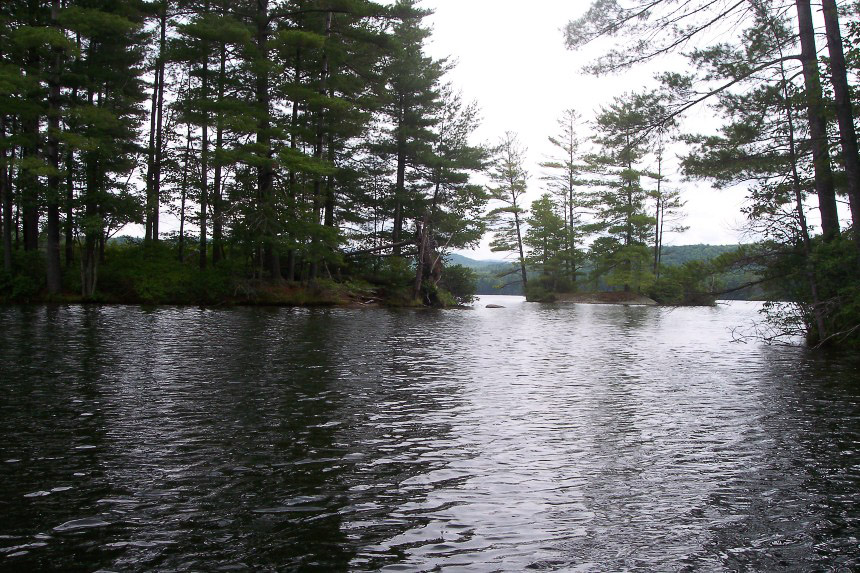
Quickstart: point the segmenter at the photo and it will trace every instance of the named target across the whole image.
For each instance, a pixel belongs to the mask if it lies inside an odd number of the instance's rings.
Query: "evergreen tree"
[[[680,191],[676,189],[668,189],[666,185],[668,181],[664,174],[665,144],[665,130],[662,126],[659,130],[654,154],[656,161],[656,171],[648,175],[655,181],[655,188],[649,193],[655,202],[654,209],[655,218],[654,231],[654,246],[653,273],[658,279],[660,275],[660,264],[663,248],[665,232],[671,232],[680,233],[685,231],[689,228],[680,224],[683,217],[683,208],[687,202],[682,200]],[[667,230],[667,222],[670,226]]]
[[[807,219],[806,195],[815,187],[816,178],[811,139],[803,120],[804,86],[796,85],[784,63],[780,63],[767,84],[759,83],[742,93],[720,95],[718,108],[728,121],[718,136],[690,136],[687,140],[696,146],[684,160],[683,166],[687,175],[711,179],[719,188],[745,182],[750,185],[750,205],[745,211],[751,227],[769,242],[767,260],[775,262],[780,274],[785,270],[779,260],[799,261],[793,273],[799,273],[799,281],[785,281],[785,275],[779,281],[805,285],[803,294],[793,293],[789,296],[809,301],[803,310],[815,338],[826,339],[831,331],[824,301],[828,294],[821,284],[823,277],[815,262],[813,234]],[[704,51],[694,55],[701,64],[727,76],[738,75],[734,68],[725,64],[726,60],[736,62],[738,66],[761,58],[763,54],[779,55],[792,38],[789,23],[770,11],[762,9],[757,15],[757,25],[748,31],[742,48],[732,52],[726,46],[720,50]]]
[[[582,172],[585,167],[580,157],[580,116],[575,110],[569,109],[564,111],[558,121],[559,131],[557,135],[549,137],[549,141],[557,151],[558,155],[540,164],[548,172],[543,178],[551,192],[561,199],[566,231],[564,256],[568,277],[571,282],[575,284],[578,270],[583,265],[580,251],[583,238],[582,221],[583,210],[587,208],[587,195],[582,188],[585,182],[582,178]]]
[[[158,4],[157,49],[152,67],[153,79],[150,116],[146,180],[145,235],[145,241],[159,241],[159,222],[161,195],[160,188],[163,169],[164,141],[164,104],[167,58],[167,37],[171,4],[170,0],[163,0]]]
[[[855,246],[860,252],[860,155],[854,119],[854,112],[851,102],[850,87],[848,83],[847,68],[837,6],[835,0],[822,0],[822,10],[824,17],[826,31],[828,51],[830,58],[830,78],[834,96],[834,103],[840,135],[841,154],[846,178],[846,191],[849,201]]]
[[[647,246],[653,238],[652,231],[657,221],[646,212],[648,194],[642,184],[642,178],[646,173],[643,162],[649,151],[649,141],[642,137],[643,130],[659,117],[661,110],[655,94],[626,94],[601,110],[595,123],[597,133],[594,139],[599,148],[598,152],[589,158],[591,169],[598,177],[594,182],[593,201],[597,211],[596,220],[589,228],[601,234],[591,248],[597,274],[605,274],[610,285],[623,286],[625,291],[639,292],[651,279],[649,260],[650,252]]]
[[[528,174],[524,167],[526,150],[519,142],[515,134],[507,132],[498,147],[489,174],[492,184],[489,190],[491,199],[502,205],[493,209],[488,216],[493,239],[489,246],[496,252],[513,252],[517,254],[523,289],[527,289],[528,283],[523,237],[524,211],[521,205],[527,189]]]
[[[487,194],[469,179],[483,168],[485,152],[468,141],[477,123],[477,108],[440,89],[446,63],[427,57],[423,46],[430,33],[422,22],[429,13],[410,0],[384,6],[368,0],[153,0],[45,0],[0,5],[0,204],[5,270],[11,272],[19,240],[35,261],[45,255],[49,291],[60,291],[60,232],[65,214],[67,267],[75,255],[76,237],[81,237],[81,295],[93,298],[110,237],[131,222],[145,224],[145,261],[156,261],[171,245],[157,247],[165,211],[178,215],[177,257],[181,263],[193,252],[199,269],[231,257],[251,278],[315,280],[320,272],[352,271],[343,251],[371,241],[423,247],[415,278],[436,286],[444,250],[474,244],[483,234],[482,212]],[[39,234],[46,221],[46,250],[38,251]],[[414,220],[416,235],[407,231]]]
[[[131,189],[128,175],[135,167],[135,160],[138,149],[138,127],[142,124],[144,92],[142,79],[144,62],[142,46],[145,37],[142,28],[145,14],[138,2],[127,1],[81,3],[65,10],[61,17],[62,25],[81,38],[82,56],[73,66],[73,75],[81,81],[78,88],[85,96],[68,112],[80,135],[72,141],[80,153],[84,177],[82,202],[84,210],[80,220],[80,227],[84,235],[82,259],[82,292],[85,297],[92,297],[96,289],[99,263],[110,231],[126,223],[140,220],[142,208]]]
[[[488,153],[484,148],[473,146],[470,139],[478,125],[478,110],[477,103],[465,104],[460,94],[454,92],[449,85],[443,89],[436,125],[434,129],[435,139],[427,162],[431,187],[425,195],[419,199],[424,214],[418,226],[418,254],[414,295],[418,298],[424,279],[432,278],[435,285],[441,278],[442,251],[451,248],[464,248],[478,244],[486,228],[482,216],[488,197],[482,186],[471,183],[470,176],[484,169]]]
[[[406,220],[417,218],[420,211],[421,188],[428,185],[427,158],[431,156],[432,145],[435,138],[432,129],[437,120],[440,101],[440,80],[446,69],[446,62],[433,60],[424,53],[424,44],[431,31],[422,24],[431,11],[418,8],[416,0],[398,0],[390,11],[394,20],[389,54],[383,72],[387,80],[387,93],[383,96],[384,138],[376,148],[377,152],[390,156],[394,163],[394,182],[391,195],[392,221],[391,238],[395,255],[400,255]]]
[[[681,0],[677,2],[663,2],[637,1],[623,6],[614,0],[596,0],[582,17],[569,23],[565,31],[568,48],[575,49],[603,36],[621,36],[623,41],[588,68],[593,72],[602,73],[627,69],[639,63],[694,45],[707,35],[716,32],[727,35],[754,31],[760,14],[771,10],[789,15],[789,8],[762,1],[724,3],[705,0]],[[814,160],[815,186],[822,223],[822,235],[830,241],[840,233],[834,180],[827,137],[827,116],[821,86],[813,19],[809,0],[795,0],[793,12],[797,34],[780,44],[780,54],[758,52],[762,59],[744,60],[740,66],[728,59],[723,62],[735,71],[734,77],[715,86],[709,85],[717,76],[706,74],[695,82],[688,81],[682,97],[677,98],[670,114],[675,115],[732,88],[740,82],[757,79],[761,73],[791,60],[801,62],[807,103],[806,118]],[[839,60],[838,47],[831,42],[834,59]],[[842,163],[856,163],[852,156]],[[712,50],[721,50],[725,45],[716,45]],[[832,21],[830,38],[835,39]],[[835,75],[841,79],[841,71]]]
[[[568,233],[569,229],[562,215],[559,215],[559,206],[553,200],[552,194],[546,193],[531,204],[529,216],[526,220],[528,228],[523,239],[523,244],[529,248],[529,254],[526,260],[532,268],[538,271],[540,283],[552,292],[558,292],[566,289],[562,282],[565,272],[565,262],[569,238]]]

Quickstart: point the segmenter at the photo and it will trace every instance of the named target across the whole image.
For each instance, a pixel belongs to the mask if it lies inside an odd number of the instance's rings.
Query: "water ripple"
[[[444,311],[166,308],[150,311],[129,307],[33,307],[0,309],[0,424],[4,439],[0,461],[0,570],[353,570],[420,571],[803,570],[860,569],[860,392],[856,361],[823,359],[802,350],[731,344],[731,328],[754,319],[756,306],[744,302],[715,308],[675,309],[574,305],[537,306],[507,297],[503,309]]]

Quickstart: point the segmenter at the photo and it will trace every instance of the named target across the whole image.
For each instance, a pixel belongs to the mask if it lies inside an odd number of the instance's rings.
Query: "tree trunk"
[[[810,0],[796,0],[803,72],[806,94],[807,109],[815,175],[815,189],[819,199],[819,210],[821,218],[822,233],[825,241],[831,241],[840,234],[839,223],[835,189],[828,147],[826,117],[820,80],[815,41],[815,33],[810,4]]]
[[[90,233],[85,234],[84,249],[81,260],[82,286],[82,295],[85,299],[89,299],[93,297],[96,289],[98,265],[98,257],[96,251],[97,240]]]
[[[61,95],[60,76],[62,64],[62,48],[53,48],[49,80],[48,111],[48,127],[46,151],[46,158],[51,171],[47,178],[47,228],[46,251],[46,278],[48,293],[54,295],[61,291],[62,284],[60,248],[60,203],[61,191],[59,135],[60,127],[60,99]],[[52,0],[51,9],[51,26],[57,29],[60,6],[59,0]]]
[[[70,147],[66,154],[65,164],[66,172],[66,201],[65,224],[65,261],[67,268],[71,267],[74,261],[74,152]]]
[[[330,174],[326,179],[323,224],[327,227],[335,227],[335,219],[336,197],[333,177]],[[328,148],[328,158],[330,163],[334,164],[335,158],[335,154],[331,137],[329,137]]]
[[[630,247],[633,241],[633,227],[632,223],[633,207],[633,164],[630,157],[631,141],[631,137],[628,131],[626,135],[626,149],[628,155],[626,165],[628,171],[627,175],[628,179],[626,187],[626,206],[625,215],[626,221],[625,228],[625,247]],[[625,257],[624,266],[627,272],[627,279],[629,279],[633,270],[633,265],[630,256],[630,251],[628,250]],[[631,292],[631,286],[628,281],[625,281],[624,288],[624,292]]]
[[[13,222],[12,215],[13,208],[12,201],[12,190],[11,181],[7,164],[8,157],[5,147],[0,148],[0,209],[2,209],[2,233],[4,269],[7,273],[11,273],[12,269],[12,226]],[[0,138],[6,139],[6,115],[0,112]]]
[[[106,257],[106,245],[109,237],[108,237],[107,233],[103,233],[99,236],[98,243],[98,259],[100,264],[104,264]]]
[[[65,241],[65,262],[67,268],[71,268],[74,263],[74,232],[75,228],[74,213],[74,198],[75,155],[72,146],[67,146],[67,151],[65,156],[66,182]],[[72,108],[77,105],[78,95],[78,87],[72,89],[69,106]],[[80,35],[76,35],[76,44],[79,54],[81,45]],[[79,63],[79,55],[75,58]]]
[[[394,216],[392,238],[393,244],[398,244],[401,240],[403,224],[403,203],[405,192],[406,155],[405,118],[405,99],[402,93],[399,97],[399,103],[397,133],[397,167],[396,184],[394,194]],[[398,257],[401,253],[400,247],[394,247],[393,254]]]
[[[295,168],[291,167],[289,171],[288,188],[288,211],[290,218],[296,217],[297,185],[297,174]],[[292,104],[290,130],[290,147],[293,152],[298,146],[297,136],[299,112],[299,98],[294,98]],[[295,62],[293,69],[293,82],[296,86],[301,85],[303,52],[300,43],[296,45]],[[288,281],[294,281],[296,277],[296,251],[293,247],[287,251],[287,262],[286,277]],[[304,30],[303,20],[300,14],[297,25],[298,30]],[[305,3],[301,0],[296,3],[300,12],[303,8]],[[292,234],[288,226],[286,231],[288,235]]]
[[[322,103],[316,113],[316,138],[314,146],[314,158],[321,162],[323,157],[325,136],[325,110]],[[322,176],[317,175],[314,181],[313,210],[315,224],[319,224],[320,209],[325,209],[327,197],[323,197]],[[324,49],[318,92],[324,99],[327,95],[327,85],[330,63],[328,50]],[[312,255],[309,280],[313,281],[317,278],[318,268],[316,249],[312,248]],[[330,37],[332,25],[333,13],[328,11],[326,18],[325,27],[325,35],[327,41]],[[316,248],[320,241],[315,231],[312,242]]]
[[[217,265],[224,256],[223,247],[223,218],[222,183],[223,169],[221,155],[223,148],[223,112],[221,108],[225,93],[226,71],[226,61],[227,57],[226,44],[222,42],[220,46],[220,56],[217,94],[219,105],[216,121],[216,133],[215,164],[213,196],[213,265]]]
[[[824,309],[820,299],[815,266],[812,257],[812,245],[805,212],[802,184],[798,168],[798,157],[794,116],[784,64],[780,64],[782,94],[788,129],[789,141],[789,158],[792,170],[792,189],[794,193],[797,217],[800,226],[804,257],[804,271],[813,301],[812,308],[813,317],[820,339],[824,340],[827,336],[827,329],[824,317]]]
[[[570,136],[568,140],[568,180],[569,240],[569,253],[570,279],[572,283],[574,291],[578,290],[576,286],[577,279],[576,254],[575,214],[576,214],[574,202],[575,182],[574,162],[575,158],[575,147],[576,143],[574,133],[575,126],[573,114],[570,117],[569,130]]]
[[[429,238],[429,216],[425,216],[422,224],[417,222],[418,252],[416,263],[416,272],[413,287],[413,299],[418,300],[420,295],[424,277],[426,270],[425,260],[427,257],[427,253]]]
[[[23,242],[25,251],[34,251],[38,250],[39,230],[39,182],[38,178],[31,169],[18,169],[20,207],[23,217]],[[22,160],[39,160],[39,145],[40,135],[39,131],[40,117],[36,115],[31,115],[29,113],[21,119],[22,134],[26,140],[22,147]],[[32,50],[27,59],[28,75],[37,76],[40,63],[39,56]],[[29,93],[27,98],[31,101],[40,101],[39,93]]]
[[[275,244],[274,173],[270,131],[271,119],[269,73],[266,67],[268,60],[268,45],[269,23],[268,0],[257,0],[256,29],[257,56],[258,60],[256,83],[256,96],[260,117],[257,134],[257,145],[265,150],[265,157],[258,168],[258,193],[263,221],[263,233],[264,251],[273,281],[281,281],[280,260]]]
[[[658,253],[658,277],[660,274],[660,270],[662,266],[663,247],[665,234],[665,220],[667,212],[667,208],[665,200],[661,206],[661,215],[659,231],[660,235],[660,247]]]
[[[155,242],[159,241],[160,225],[160,194],[161,177],[163,166],[164,143],[163,128],[163,117],[165,82],[166,52],[166,37],[167,15],[169,4],[168,0],[164,0],[162,5],[159,47],[158,86],[157,114],[155,148],[155,170],[154,174],[151,217],[151,239]]]
[[[152,239],[152,230],[154,186],[155,158],[155,142],[159,79],[158,68],[159,64],[157,58],[154,73],[154,79],[151,97],[149,138],[147,154],[147,170],[145,183],[146,189],[146,208],[145,231],[144,241],[147,243]],[[161,54],[157,57],[160,58]]]
[[[98,266],[98,241],[102,234],[101,226],[94,227],[92,221],[99,217],[99,212],[97,200],[101,182],[100,167],[94,152],[90,152],[85,159],[86,179],[86,187],[84,200],[85,218],[87,223],[84,229],[84,246],[81,261],[81,274],[82,296],[87,299],[92,298],[96,290]],[[89,100],[92,104],[92,96]]]
[[[208,206],[209,134],[209,113],[206,107],[208,102],[204,104],[201,143],[201,173],[200,196],[200,213],[199,266],[202,271],[207,265],[207,228]],[[209,47],[208,42],[204,42],[204,54],[201,84],[201,95],[204,100],[209,98],[208,87]],[[204,13],[208,14],[210,5],[208,0],[204,4]]]
[[[659,271],[658,267],[659,263],[659,256],[661,245],[661,238],[660,234],[661,222],[661,198],[658,191],[656,200],[655,221],[655,225],[654,229],[655,233],[654,251],[653,264],[653,272],[655,277],[659,276]]]
[[[22,237],[21,220],[22,218],[20,183],[19,181],[19,192],[18,192],[14,202],[14,219],[13,223],[14,235],[14,250],[18,251],[21,247]],[[10,174],[9,181],[15,180],[11,174],[12,170],[10,167]],[[24,153],[22,149],[20,153]]]
[[[826,29],[828,49],[832,74],[831,79],[834,91],[836,112],[839,128],[841,146],[847,181],[847,192],[849,200],[855,244],[860,250],[860,202],[860,155],[858,155],[858,144],[854,121],[850,91],[848,82],[837,8],[835,0],[822,0],[822,4]]]
[[[18,250],[20,247],[20,220],[21,216],[20,202],[20,180],[18,187],[18,193],[14,192],[15,187],[14,183],[15,177],[16,147],[13,146],[10,152],[7,180],[9,192],[6,199],[12,203],[10,207],[14,214],[11,230],[14,236],[13,250]],[[19,133],[19,124],[17,116],[13,116],[11,134],[14,135]],[[23,152],[19,148],[18,152],[19,156]]]
[[[662,245],[662,235],[661,231],[662,225],[662,211],[661,207],[663,203],[661,191],[662,175],[662,138],[661,138],[659,151],[657,157],[658,162],[657,179],[656,204],[655,217],[655,238],[654,255],[653,270],[655,277],[659,275],[659,258]]]
[[[181,181],[180,223],[178,247],[178,257],[180,262],[184,262],[184,249],[185,235],[184,230],[186,215],[186,205],[189,165],[191,153],[191,124],[187,125],[186,145],[184,153],[183,169]]]
[[[527,275],[524,252],[519,215],[517,211],[516,203],[514,200],[513,206],[515,210],[514,213],[516,233],[519,253],[519,260],[521,269],[521,273],[524,292],[527,286]]]
[[[569,227],[568,231],[569,237],[569,276],[574,290],[576,290],[577,275],[576,256],[575,216],[575,209],[573,201],[574,189],[572,184],[569,189],[569,202],[568,206],[569,212]]]

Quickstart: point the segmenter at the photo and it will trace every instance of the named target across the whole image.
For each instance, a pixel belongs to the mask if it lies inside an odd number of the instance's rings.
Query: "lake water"
[[[860,566],[860,378],[857,361],[818,355],[801,349],[732,343],[732,329],[756,320],[756,303],[679,309],[609,306],[527,304],[517,297],[482,297],[475,310],[427,311],[375,309],[229,309],[106,307],[5,307],[0,316],[0,570],[127,571],[320,570],[449,571],[760,571],[858,570]]]

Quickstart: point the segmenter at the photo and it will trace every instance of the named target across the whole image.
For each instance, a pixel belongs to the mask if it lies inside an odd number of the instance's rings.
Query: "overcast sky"
[[[581,74],[579,70],[597,52],[573,53],[565,49],[562,26],[588,8],[589,0],[422,0],[421,6],[436,11],[430,19],[434,32],[427,49],[436,57],[450,56],[459,63],[449,77],[468,99],[477,100],[482,110],[483,124],[477,135],[480,141],[496,142],[505,131],[517,132],[529,151],[529,170],[531,174],[528,201],[536,198],[543,192],[538,163],[554,151],[546,138],[557,131],[556,121],[564,109],[574,108],[587,120],[593,119],[595,111],[622,92],[641,89],[664,62],[645,72],[609,78],[596,78]],[[744,220],[739,212],[744,196],[743,190],[714,191],[705,183],[684,181],[677,173],[668,173],[673,185],[679,187],[688,203],[686,223],[691,228],[685,234],[666,236],[666,244],[728,244],[743,241],[739,229]],[[711,124],[708,108],[703,106],[693,111],[691,122]],[[501,258],[504,254],[490,252],[485,242],[481,249],[463,254],[479,258]]]

